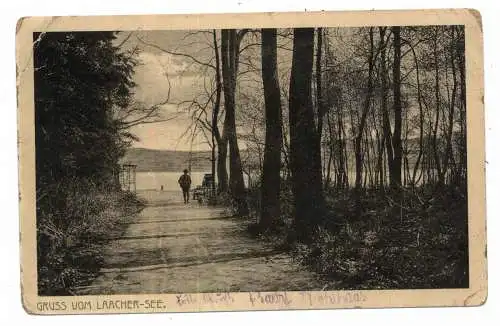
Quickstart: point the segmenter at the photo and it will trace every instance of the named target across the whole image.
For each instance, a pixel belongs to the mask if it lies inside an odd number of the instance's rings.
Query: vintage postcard
[[[487,295],[482,17],[472,9],[435,10],[77,17],[29,17],[18,20],[17,32],[21,277],[23,307],[31,314],[131,313],[443,306],[476,306],[485,303]]]

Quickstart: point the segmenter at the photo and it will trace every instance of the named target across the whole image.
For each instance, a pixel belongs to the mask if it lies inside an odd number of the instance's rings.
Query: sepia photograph
[[[482,67],[471,65],[472,58],[466,40],[471,14],[459,11],[466,19],[449,18],[450,23],[391,24],[379,18],[379,24],[363,23],[361,13],[352,25],[318,25],[312,16],[295,25],[277,20],[235,24],[200,24],[199,28],[174,24],[169,28],[123,28],[123,20],[106,28],[51,28],[57,21],[25,32],[31,39],[26,73],[18,78],[30,78],[30,121],[21,122],[21,131],[29,127],[29,158],[21,154],[21,182],[30,183],[30,192],[20,199],[34,202],[21,218],[30,222],[29,271],[37,313],[73,311],[172,310],[173,300],[131,300],[63,301],[69,298],[174,294],[176,306],[227,305],[240,301],[233,295],[245,293],[252,307],[256,303],[292,306],[294,292],[314,307],[312,295],[333,293],[316,301],[321,305],[363,306],[375,291],[414,290],[458,291],[456,297],[466,299],[470,289],[485,291],[484,193],[484,178],[481,159],[484,151],[483,135],[471,138],[470,121],[476,119],[473,127],[482,127],[481,83],[471,84],[472,77],[482,83]],[[471,234],[471,218],[477,219],[475,233]],[[470,167],[480,172],[472,180]],[[473,217],[471,205],[480,206]],[[472,264],[480,270],[471,275]],[[22,169],[31,171],[22,179]]]

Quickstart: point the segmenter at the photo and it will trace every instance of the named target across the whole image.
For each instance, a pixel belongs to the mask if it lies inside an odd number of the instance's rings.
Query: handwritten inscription
[[[202,305],[209,304],[213,305],[216,304],[231,304],[235,301],[231,293],[227,292],[221,292],[217,293],[204,293],[199,295],[187,294],[182,294],[176,295],[176,301],[177,305],[181,306],[190,305],[198,305],[198,304]]]
[[[251,292],[249,294],[249,299],[253,307],[257,304],[287,306],[291,305],[291,301],[288,297],[286,292],[267,293],[255,292],[257,293]]]
[[[319,293],[301,292],[302,299],[308,302],[310,306],[319,305],[332,305],[351,304],[363,302],[367,300],[366,296],[362,292],[354,291],[345,291],[347,292],[329,293],[327,292],[323,293]]]

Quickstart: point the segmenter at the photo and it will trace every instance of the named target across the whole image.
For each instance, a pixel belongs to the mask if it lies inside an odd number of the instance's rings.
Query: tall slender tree
[[[316,59],[316,91],[317,115],[317,122],[318,139],[321,143],[322,132],[323,128],[323,120],[326,109],[325,108],[322,89],[322,62],[323,40],[323,32],[324,34],[323,28],[318,28],[317,31]]]
[[[321,157],[318,135],[315,125],[311,90],[314,44],[314,28],[296,28],[294,31],[292,64],[290,81],[289,104],[290,144],[290,153],[292,176],[292,189],[295,201],[295,222],[298,240],[306,242],[310,241],[315,227],[320,224],[324,213],[324,200],[322,190]]]
[[[380,43],[380,72],[381,94],[381,107],[382,113],[383,135],[383,141],[385,145],[389,178],[390,184],[394,185],[394,176],[392,172],[393,170],[394,160],[392,140],[392,136],[391,123],[389,115],[388,102],[388,76],[386,56],[387,54],[387,43],[386,36],[385,38],[387,27],[379,27]]]
[[[362,184],[363,163],[362,144],[363,133],[364,133],[370,106],[373,90],[373,80],[374,60],[375,62],[374,53],[374,34],[373,27],[369,27],[369,32],[370,48],[368,58],[368,73],[365,96],[358,130],[355,141],[355,167],[356,171],[355,188],[357,193],[357,197],[358,201]]]
[[[260,224],[265,229],[269,228],[280,215],[280,180],[282,131],[281,112],[281,103],[277,64],[277,34],[276,29],[262,29],[262,46],[261,50],[262,62],[262,75],[264,92],[265,108],[266,129],[265,146],[261,192],[261,215]]]
[[[466,180],[467,151],[466,148],[466,116],[465,112],[466,108],[466,86],[465,63],[465,41],[464,26],[459,26],[461,27],[456,26],[457,32],[457,41],[456,45],[458,65],[458,69],[460,84],[460,104],[459,117],[460,125],[459,150],[458,148],[459,156],[459,168],[458,175],[460,178],[460,180]]]
[[[443,169],[445,174],[448,171],[450,163],[454,159],[453,156],[452,139],[455,120],[454,121],[455,108],[458,84],[456,66],[456,45],[455,28],[453,25],[450,30],[449,59],[449,64],[451,65],[452,77],[453,84],[452,89],[451,97],[449,101],[448,119],[447,123],[446,138],[446,144],[445,153],[443,161]]]
[[[248,214],[248,207],[246,202],[245,189],[241,159],[237,140],[236,127],[235,101],[236,83],[236,78],[238,71],[239,45],[245,30],[242,30],[237,33],[234,29],[228,30],[226,29],[221,31],[221,55],[224,96],[225,113],[224,130],[224,135],[227,139],[229,147],[230,163],[229,190],[236,207],[238,215],[244,215]]]
[[[402,124],[402,114],[401,91],[401,38],[400,34],[401,30],[401,26],[394,26],[391,28],[393,35],[393,45],[394,49],[393,68],[393,101],[394,123],[394,133],[392,139],[392,144],[394,151],[394,157],[392,169],[390,169],[392,186],[401,186],[402,148],[401,134]]]
[[[438,25],[434,29],[433,49],[434,63],[435,82],[434,87],[435,98],[436,104],[436,111],[433,129],[432,144],[435,168],[436,168],[438,177],[438,183],[442,185],[443,181],[441,166],[439,146],[438,140],[438,136],[439,122],[441,110],[441,101],[440,86],[441,88],[440,70],[439,68],[440,64],[438,48],[440,28]]]
[[[220,109],[222,85],[220,70],[220,57],[216,31],[214,28],[213,33],[213,41],[215,56],[215,69],[216,91],[216,95],[212,115],[212,123],[211,128],[212,140],[212,144],[215,144],[214,140],[216,140],[218,148],[217,155],[218,153],[217,166],[218,192],[227,192],[227,180],[228,178],[226,166],[227,154],[227,144],[225,139],[222,139],[218,126],[218,120]],[[215,193],[215,146],[212,146],[212,171],[213,177],[212,188],[212,192]]]

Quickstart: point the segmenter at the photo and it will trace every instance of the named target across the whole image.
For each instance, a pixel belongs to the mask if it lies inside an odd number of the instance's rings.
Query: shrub
[[[132,194],[115,191],[111,192],[103,190],[88,182],[82,181],[63,184],[48,188],[45,196],[41,198],[37,211],[37,219],[38,283],[40,295],[57,295],[71,293],[71,288],[88,283],[96,275],[103,263],[102,245],[107,239],[124,231],[124,223],[135,212],[142,207],[142,203]],[[59,206],[52,205],[57,195]]]
[[[337,216],[337,221],[330,224],[330,228],[324,227],[318,228],[313,244],[307,246],[298,244],[293,251],[296,259],[332,282],[332,287],[336,289],[378,289],[419,288],[459,288],[468,286],[467,237],[467,206],[465,200],[453,201],[456,195],[453,189],[442,189],[438,195],[431,195],[426,189],[420,189],[420,194],[407,193],[405,199],[400,207],[391,207],[391,203],[380,202],[380,197],[368,196],[362,199],[363,209],[361,216],[354,216],[350,205],[345,204],[346,197],[328,198],[331,212],[330,220]],[[410,198],[417,195],[420,199]]]

